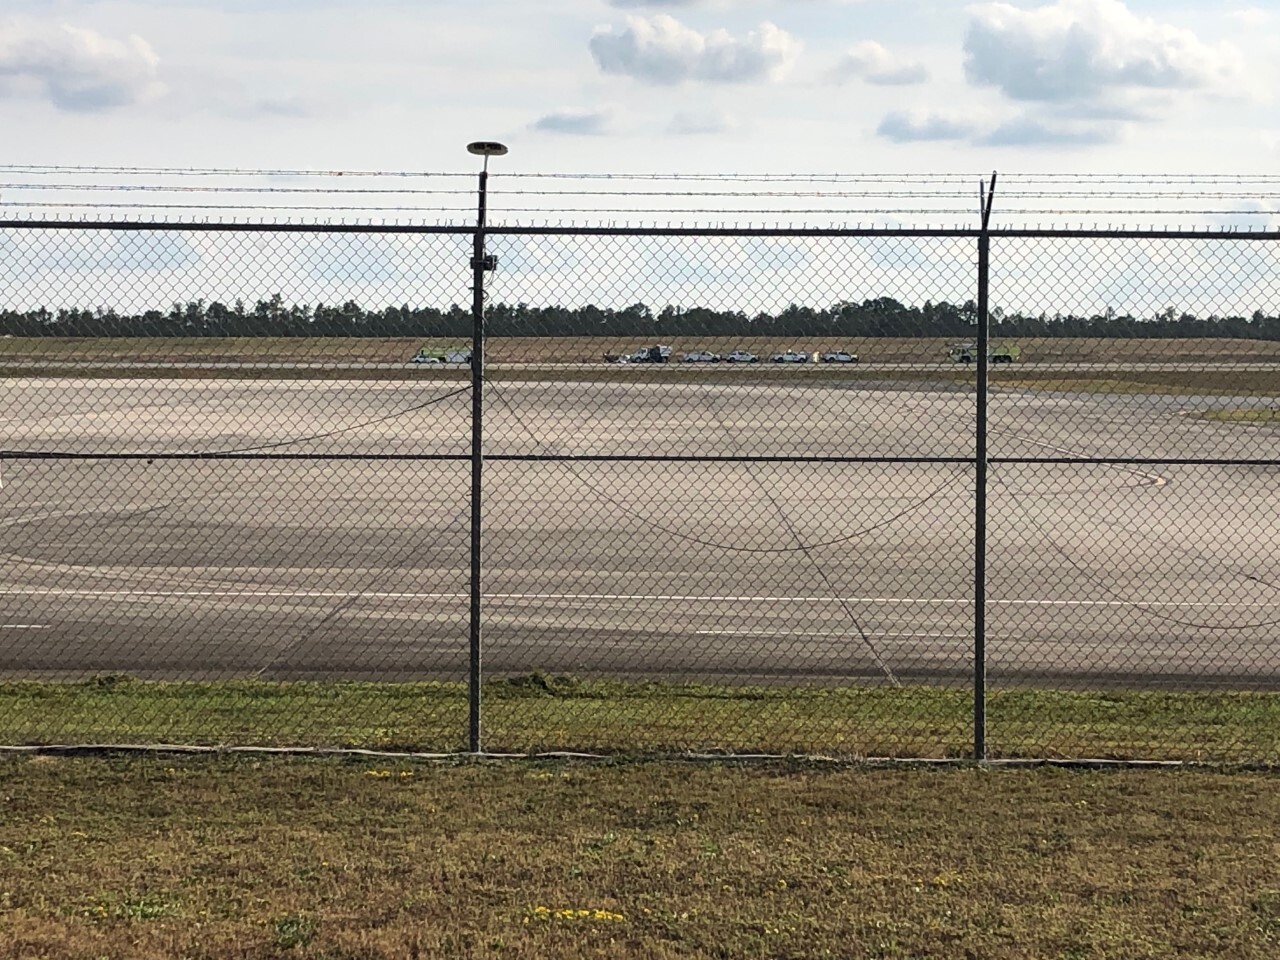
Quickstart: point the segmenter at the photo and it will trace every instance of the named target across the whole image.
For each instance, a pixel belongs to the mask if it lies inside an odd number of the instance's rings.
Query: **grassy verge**
[[[837,769],[793,764],[743,767],[673,763],[438,765],[218,758],[110,760],[0,760],[0,939],[10,956],[155,958],[630,957],[641,958],[840,957],[1271,958],[1280,950],[1280,791],[1275,776],[1207,773]]]
[[[470,371],[465,368],[446,369],[413,367],[372,369],[350,369],[328,368],[304,369],[274,368],[270,369],[199,367],[177,367],[168,369],[113,367],[89,367],[82,365],[51,365],[38,368],[6,365],[0,358],[0,378],[65,378],[81,380],[162,380],[184,379],[213,380],[284,380],[465,381],[470,379]],[[565,379],[559,376],[545,379]]]
[[[792,366],[771,364],[708,368],[678,364],[664,367],[599,365],[588,367],[503,368],[501,360],[487,369],[487,379],[497,382],[708,384],[750,384],[783,383],[793,386],[846,384],[877,388],[907,385],[973,389],[977,379],[971,368],[924,370],[885,370],[829,365]],[[1280,394],[1280,365],[1274,370],[1244,370],[1110,371],[1096,375],[1038,371],[1025,368],[995,368],[990,372],[993,388],[1068,393],[1186,396],[1209,395],[1275,397]],[[138,379],[294,380],[469,381],[471,371],[465,367],[416,366],[407,364],[368,369],[340,367],[272,368],[177,366],[169,368],[110,367],[109,361],[90,361],[104,365],[90,366],[82,359],[50,358],[40,367],[13,365],[0,354],[0,378]]]
[[[687,684],[572,680],[535,675],[488,683],[484,691],[484,747],[491,752],[589,751],[622,754],[705,752],[826,754],[843,757],[965,757],[971,753],[971,700],[967,689],[917,686],[812,688],[707,686]],[[12,682],[0,685],[0,742],[14,744],[69,743],[169,743],[378,748],[391,750],[456,751],[465,749],[468,709],[463,683],[365,683],[232,681],[181,683],[107,678],[77,683]],[[994,757],[1079,757],[1280,763],[1280,695],[1259,693],[1082,693],[1048,690],[1013,689],[992,691],[987,701],[990,748]]]
[[[407,361],[425,341],[414,338],[278,337],[175,338],[155,337],[68,338],[45,337],[12,337],[0,339],[0,360],[95,361],[128,360],[166,362],[384,362]],[[451,339],[446,345],[453,346],[459,342]]]
[[[1096,376],[1010,371],[993,372],[991,379],[994,386],[1051,392],[1185,396],[1208,395],[1249,396],[1274,396],[1280,393],[1280,368],[1273,370],[1200,370],[1109,372]]]
[[[977,381],[971,371],[876,371],[843,366],[817,365],[804,366],[776,365],[704,368],[677,364],[658,367],[641,365],[619,366],[602,364],[589,368],[504,369],[500,366],[486,368],[486,380],[497,382],[606,383],[649,383],[676,386],[684,384],[741,384],[784,383],[794,386],[841,383],[887,386],[899,383],[972,386]],[[409,366],[372,369],[318,368],[250,368],[202,367],[146,368],[77,365],[29,367],[6,365],[0,357],[0,378],[53,378],[128,380],[180,379],[263,380],[470,381],[471,373],[468,367]]]
[[[596,368],[488,369],[485,377],[492,382],[611,383],[754,385],[780,383],[795,387],[846,385],[882,390],[902,386],[972,390],[976,383],[975,373],[961,370],[878,370],[843,367],[748,366],[710,370],[683,367],[601,366]],[[1275,397],[1280,394],[1280,369],[1273,371],[1246,371],[1114,372],[1091,377],[1029,371],[994,372],[990,380],[994,388],[1076,394],[1196,396],[1202,395]],[[180,367],[157,369],[78,365],[33,367],[8,366],[0,358],[0,377],[127,380],[182,379],[215,380],[284,380],[469,381],[470,369],[408,366],[373,369]]]

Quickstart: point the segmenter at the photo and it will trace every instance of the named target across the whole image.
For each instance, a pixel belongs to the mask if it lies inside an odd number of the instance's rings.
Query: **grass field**
[[[1087,374],[1041,373],[1004,368],[993,371],[990,381],[994,386],[1011,389],[1066,393],[1100,393],[1113,394],[1191,396],[1210,394],[1241,396],[1274,397],[1280,394],[1280,367],[1274,370],[1244,370],[1115,371]],[[1211,417],[1210,419],[1235,420],[1258,419],[1253,417]]]
[[[158,756],[132,759],[0,759],[0,938],[7,956],[62,958],[344,958],[461,957],[560,958],[1057,958],[1272,958],[1280,951],[1280,780],[1270,775],[1195,772],[840,768],[810,764],[566,763],[444,764]]]
[[[442,348],[467,345],[466,339],[400,338],[9,338],[0,339],[0,360],[127,360],[228,362],[247,361],[356,363],[406,361],[421,347]],[[1183,364],[1241,361],[1280,361],[1280,342],[1215,338],[1187,339],[1127,339],[1019,338],[1023,362],[1162,362]],[[859,339],[816,337],[782,338],[740,337],[736,338],[678,338],[667,341],[677,356],[688,351],[705,349],[724,353],[739,347],[764,357],[793,348],[809,351],[850,349],[865,362],[944,362],[948,338],[875,338]],[[601,362],[604,354],[637,349],[645,343],[645,338],[572,337],[492,337],[487,344],[487,357],[494,362]]]
[[[489,682],[484,689],[483,746],[489,752],[583,751],[623,755],[678,754],[684,752],[830,755],[844,758],[895,757],[959,758],[972,755],[971,696],[967,689],[932,687],[781,688],[582,681],[537,674]],[[156,682],[107,677],[80,683],[9,682],[0,685],[0,744],[165,743],[332,747],[451,752],[466,750],[468,706],[464,684],[222,681],[199,683]],[[989,748],[993,758],[1169,759],[1280,764],[1280,694],[1232,693],[1076,692],[1026,689],[996,690],[987,699]]]

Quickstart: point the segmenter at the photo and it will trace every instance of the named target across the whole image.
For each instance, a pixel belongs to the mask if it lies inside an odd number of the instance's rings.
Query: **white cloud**
[[[532,124],[533,129],[544,132],[579,135],[600,135],[608,133],[611,117],[608,111],[563,110],[544,115]]]
[[[1006,3],[988,3],[970,8],[971,22],[964,42],[966,76],[975,84],[994,86],[1013,100],[1052,102],[1094,99],[1116,89],[1194,90],[1221,87],[1238,75],[1240,54],[1228,44],[1206,44],[1190,31],[1135,15],[1119,0],[1059,0],[1052,4],[1025,11]]]
[[[157,94],[162,89],[157,79],[159,59],[148,43],[136,34],[122,40],[60,22],[22,18],[0,19],[0,96],[24,96],[46,99],[61,110],[87,112],[130,104]]]
[[[609,5],[618,8],[626,9],[705,6],[719,8],[725,8],[765,3],[770,0],[605,0]],[[815,6],[823,1],[833,5],[841,5],[846,6],[864,2],[864,0],[802,0]]]
[[[838,81],[851,77],[859,77],[870,83],[881,85],[906,85],[922,83],[928,79],[928,71],[922,63],[897,56],[875,41],[866,41],[849,48],[830,73],[832,79]]]
[[[877,134],[896,143],[928,141],[962,140],[974,135],[975,125],[964,118],[950,117],[937,113],[893,111],[884,117],[877,128]]]
[[[1247,26],[1254,27],[1268,24],[1272,19],[1273,15],[1268,11],[1255,7],[1228,11],[1227,16]]]
[[[1119,139],[1120,129],[1116,124],[1102,124],[1046,123],[1031,117],[1020,117],[1001,124],[978,138],[977,143],[988,146],[1030,147],[1045,146],[1093,146],[1114,143]]]
[[[667,132],[679,135],[694,135],[723,134],[735,131],[739,126],[736,120],[729,115],[717,112],[679,112],[673,117]]]
[[[664,14],[650,17],[627,16],[625,29],[607,28],[596,33],[589,42],[592,54],[602,72],[630,76],[649,83],[671,85],[690,80],[698,80],[729,83],[777,79],[789,69],[799,55],[801,43],[776,25],[766,22],[739,39],[722,29],[703,34]]]
[[[703,6],[723,8],[751,3],[759,0],[607,0],[610,6],[623,9],[660,8],[688,8],[698,6]]]
[[[315,103],[297,95],[283,95],[285,96],[263,97],[252,101],[247,107],[251,115],[286,118],[306,118],[318,116],[320,111]]]
[[[1280,227],[1280,202],[1272,200],[1250,200],[1234,203],[1235,213],[1215,215],[1210,218],[1215,225],[1240,231],[1274,230]]]
[[[914,110],[889,112],[881,121],[876,132],[882,138],[900,144],[923,142],[962,141],[979,146],[1022,147],[1056,146],[1060,147],[1089,146],[1114,143],[1119,139],[1122,127],[1115,123],[1104,123],[1057,115],[1055,111],[1046,119],[1024,115],[1001,121],[985,116],[971,116],[954,113]]]

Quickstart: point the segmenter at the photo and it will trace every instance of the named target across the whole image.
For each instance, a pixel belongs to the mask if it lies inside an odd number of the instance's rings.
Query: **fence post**
[[[988,442],[989,356],[989,252],[990,244],[989,223],[996,184],[996,173],[992,174],[989,189],[981,190],[981,232],[978,239],[977,352],[975,458],[974,634],[973,707],[973,737],[974,759],[982,763],[987,758],[986,729],[986,571],[987,547]]]
[[[468,747],[470,753],[481,753],[482,615],[482,523],[484,455],[483,444],[483,402],[485,343],[485,273],[496,268],[497,259],[486,252],[488,157],[505,155],[507,147],[495,142],[475,142],[468,145],[468,152],[484,157],[484,165],[478,180],[478,211],[471,264],[473,275],[471,374],[472,411],[471,450],[469,662],[468,692],[469,696]]]

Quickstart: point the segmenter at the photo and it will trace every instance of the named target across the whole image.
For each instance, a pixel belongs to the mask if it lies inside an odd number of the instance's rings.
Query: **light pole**
[[[973,724],[974,758],[981,763],[987,760],[987,723],[986,706],[987,684],[986,619],[987,595],[987,526],[989,457],[988,440],[989,362],[989,273],[990,223],[998,176],[993,171],[989,186],[983,184],[980,193],[981,206],[980,215],[981,230],[978,240],[978,268],[976,362],[975,498],[974,609],[974,707]]]
[[[481,752],[481,710],[482,650],[481,636],[482,502],[484,453],[483,448],[483,400],[485,329],[484,285],[485,273],[496,269],[497,258],[486,253],[487,181],[489,156],[503,156],[509,151],[504,144],[488,141],[477,141],[467,145],[468,153],[484,157],[484,165],[478,179],[478,212],[473,248],[473,335],[471,355],[472,395],[470,556],[469,681],[469,752]]]

